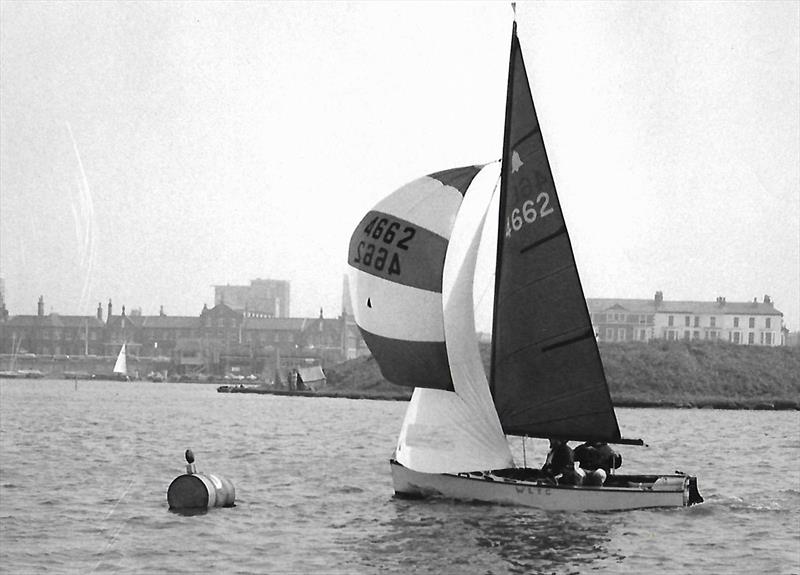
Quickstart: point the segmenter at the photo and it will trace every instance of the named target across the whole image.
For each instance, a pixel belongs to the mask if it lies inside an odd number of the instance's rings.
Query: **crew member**
[[[548,454],[544,465],[542,469],[554,478],[558,484],[569,485],[581,485],[583,481],[583,472],[578,468],[576,468],[573,450],[568,446],[567,441],[559,439],[550,439],[550,450]]]
[[[608,476],[613,473],[613,469],[619,468],[622,462],[622,458],[620,454],[616,453],[607,443],[601,442],[587,442],[575,448],[574,457],[578,462],[581,468],[585,473],[585,485],[592,485],[599,486],[604,484]]]

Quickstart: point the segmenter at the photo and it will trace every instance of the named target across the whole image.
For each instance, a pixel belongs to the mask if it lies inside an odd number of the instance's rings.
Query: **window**
[[[716,317],[712,316],[710,318],[710,327],[716,327]]]
[[[710,331],[709,334],[709,339],[714,340],[716,340],[718,335],[718,332],[716,331]]]
[[[734,317],[733,322],[733,327],[738,328],[739,326],[739,317]]]
[[[670,315],[669,317],[668,315],[668,326],[672,327],[673,325],[674,327],[674,316]]]
[[[771,328],[771,318],[767,317],[766,319],[765,317],[765,326],[768,330],[769,329]]]
[[[698,316],[694,316],[694,327],[699,327],[700,323],[700,317]]]
[[[674,330],[671,330],[667,331],[667,339],[670,340],[675,340],[676,338],[676,333]]]
[[[749,319],[749,328],[754,328],[755,326],[755,318],[751,317]]]
[[[754,334],[753,332],[749,332],[748,335],[748,344],[750,345],[754,344]],[[752,317],[751,320],[752,322]]]
[[[698,339],[700,338],[700,332],[696,330],[694,331],[693,332],[693,339],[697,340]]]
[[[626,337],[626,332],[624,328],[620,328],[618,331],[618,341],[625,341]]]
[[[772,345],[772,334],[771,332],[767,332],[764,334],[765,340],[764,344],[765,343],[767,345]]]
[[[607,341],[612,341],[613,339],[613,329],[611,328],[606,328],[605,333],[605,338],[603,338]]]
[[[691,319],[690,316],[685,316],[685,326],[688,327],[690,326]]]
[[[740,343],[740,332],[733,332],[733,343],[738,344]]]
[[[685,340],[689,340],[690,338],[690,331],[688,330],[684,330],[683,335],[683,339]],[[687,318],[687,323],[688,321],[688,316]]]

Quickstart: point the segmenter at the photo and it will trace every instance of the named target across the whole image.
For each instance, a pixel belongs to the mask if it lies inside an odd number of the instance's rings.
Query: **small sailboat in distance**
[[[695,478],[685,474],[611,475],[601,486],[558,485],[536,468],[516,467],[506,435],[592,442],[642,444],[641,440],[624,439],[620,433],[533,102],[515,23],[512,32],[500,184],[491,367],[488,378],[480,356],[474,321],[473,287],[478,250],[492,195],[471,184],[486,166],[470,166],[437,172],[411,182],[386,197],[364,216],[351,237],[348,256],[354,315],[362,335],[385,376],[392,383],[415,387],[390,465],[396,495],[418,497],[434,496],[561,510],[613,510],[690,505],[701,501]]]
[[[127,343],[123,343],[123,344],[118,355],[112,372],[114,376],[114,378],[123,381],[129,381],[130,379],[127,367]]]

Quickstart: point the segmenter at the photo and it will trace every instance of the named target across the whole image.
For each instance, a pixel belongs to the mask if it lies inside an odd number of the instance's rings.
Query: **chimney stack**
[[[37,316],[39,317],[43,317],[44,315],[44,302],[43,295],[40,295],[37,306]]]
[[[103,320],[103,316],[102,305],[99,301],[98,303],[97,312],[96,311],[97,318],[101,323]]]
[[[110,298],[107,306],[108,310],[107,315],[107,322],[110,322],[112,315],[112,302]]]
[[[658,307],[663,301],[663,292],[661,291],[656,291],[655,294],[655,299],[654,297],[656,307]]]

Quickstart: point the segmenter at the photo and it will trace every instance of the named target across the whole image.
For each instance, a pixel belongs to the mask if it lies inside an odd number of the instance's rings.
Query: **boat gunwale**
[[[611,492],[630,493],[649,493],[658,494],[683,492],[689,488],[689,481],[692,476],[685,474],[652,474],[658,478],[678,478],[683,479],[682,485],[673,489],[655,489],[643,487],[616,487],[546,484],[524,480],[520,480],[493,475],[492,471],[484,472],[438,473],[431,473],[416,471],[405,466],[393,459],[389,459],[390,463],[415,473],[420,473],[435,476],[443,476],[457,479],[491,483],[499,485],[531,487],[561,490],[565,491],[576,490],[583,492],[593,491],[607,493]],[[482,477],[473,477],[470,473],[482,473]],[[494,478],[486,479],[487,473]]]

